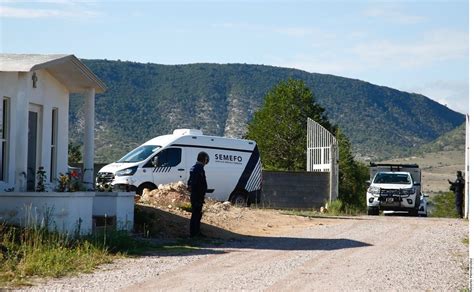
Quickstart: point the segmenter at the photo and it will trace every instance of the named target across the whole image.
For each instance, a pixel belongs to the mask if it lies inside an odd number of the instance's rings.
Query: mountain
[[[435,140],[420,147],[419,152],[422,153],[432,153],[437,152],[458,150],[465,151],[466,133],[466,122],[456,128],[442,135]]]
[[[262,103],[264,95],[277,83],[288,78],[301,79],[312,90],[316,102],[323,106],[330,121],[339,126],[352,142],[355,153],[360,157],[375,159],[404,155],[410,150],[435,139],[458,126],[464,121],[464,116],[422,95],[404,92],[358,80],[323,74],[305,72],[300,70],[259,65],[235,64],[210,64],[164,65],[102,60],[82,60],[108,87],[106,93],[96,95],[96,162],[108,162],[118,159],[127,152],[150,138],[171,132],[176,128],[199,128],[206,134],[240,137],[246,133],[246,126]],[[72,94],[70,104],[70,139],[74,142],[82,141],[83,125],[83,97]]]

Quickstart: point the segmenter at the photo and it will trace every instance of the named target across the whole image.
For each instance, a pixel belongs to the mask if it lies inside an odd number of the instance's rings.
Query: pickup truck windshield
[[[384,184],[411,184],[411,178],[408,174],[392,173],[378,173],[375,178],[373,182],[375,183]]]
[[[144,160],[150,156],[153,153],[158,150],[162,146],[152,145],[143,145],[133,150],[116,162],[121,163],[128,163],[139,162]]]

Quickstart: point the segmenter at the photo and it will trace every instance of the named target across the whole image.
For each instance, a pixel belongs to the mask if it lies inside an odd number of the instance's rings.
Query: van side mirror
[[[156,156],[152,158],[152,164],[154,167],[158,167],[159,162],[158,157],[159,156]]]
[[[412,184],[415,186],[421,186],[420,182],[416,182],[416,181]]]
[[[368,188],[370,186],[371,182],[372,181],[369,180],[365,181],[365,182]]]

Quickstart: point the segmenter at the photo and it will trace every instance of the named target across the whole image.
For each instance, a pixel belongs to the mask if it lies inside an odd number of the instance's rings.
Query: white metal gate
[[[331,201],[338,197],[338,175],[339,171],[338,164],[339,154],[337,140],[330,132],[318,123],[308,117],[307,122],[307,171],[314,172],[330,172],[330,189],[329,200]]]

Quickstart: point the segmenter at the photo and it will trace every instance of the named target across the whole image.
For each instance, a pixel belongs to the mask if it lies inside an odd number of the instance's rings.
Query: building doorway
[[[36,183],[36,172],[38,168],[38,162],[40,158],[41,130],[40,124],[41,118],[41,106],[32,104],[29,105],[28,122],[28,142],[27,165],[27,191],[34,191]]]

